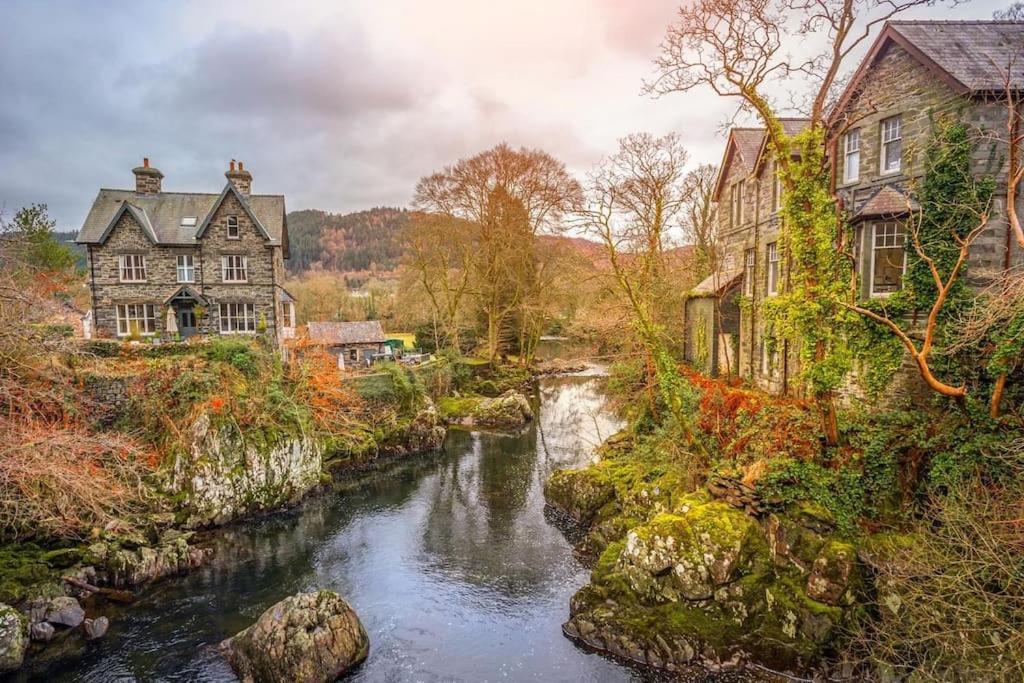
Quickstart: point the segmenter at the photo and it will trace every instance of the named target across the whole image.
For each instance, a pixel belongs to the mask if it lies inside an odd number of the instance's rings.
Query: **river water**
[[[270,604],[297,592],[329,587],[346,597],[358,613],[372,640],[369,658],[348,681],[629,681],[643,678],[637,671],[576,647],[560,633],[571,595],[587,580],[587,571],[574,560],[569,542],[544,516],[543,482],[554,469],[585,464],[593,457],[593,448],[619,426],[616,417],[606,408],[602,377],[585,375],[543,378],[537,390],[538,420],[519,436],[452,431],[441,455],[424,457],[375,475],[345,491],[312,499],[295,510],[252,523],[230,527],[214,534],[216,560],[191,575],[156,584],[129,608],[115,614],[107,636],[57,664],[37,660],[23,676],[58,681],[236,681],[213,646],[253,622]]]

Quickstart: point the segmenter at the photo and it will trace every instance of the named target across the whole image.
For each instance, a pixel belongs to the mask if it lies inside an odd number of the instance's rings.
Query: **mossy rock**
[[[573,470],[562,470],[554,472],[545,483],[544,491],[547,502],[562,511],[581,524],[589,524],[601,508],[613,500],[615,496],[615,490],[612,484],[603,478],[597,470],[590,468]]]

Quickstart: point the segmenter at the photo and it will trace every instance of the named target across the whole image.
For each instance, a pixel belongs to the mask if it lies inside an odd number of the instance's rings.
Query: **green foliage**
[[[819,504],[832,514],[840,531],[846,534],[854,534],[859,519],[864,510],[865,491],[860,469],[852,462],[834,469],[815,462],[795,460],[784,456],[770,462],[769,469],[758,483],[758,490],[765,498],[786,505],[809,501]]]
[[[824,128],[813,127],[794,136],[788,141],[789,151],[799,156],[789,160],[788,170],[782,177],[788,188],[783,194],[780,212],[782,224],[781,245],[791,264],[788,288],[763,303],[770,336],[791,341],[800,354],[801,378],[815,396],[837,389],[851,368],[852,360],[843,335],[843,324],[851,318],[837,303],[847,296],[846,285],[850,280],[848,263],[837,251],[839,226],[829,180],[828,166],[824,162]]]
[[[258,356],[258,351],[253,344],[244,340],[219,337],[215,337],[210,339],[204,350],[206,357],[212,361],[229,363],[247,377],[255,377],[260,370]]]
[[[12,221],[3,225],[3,232],[17,240],[23,251],[18,257],[22,263],[32,268],[52,272],[67,271],[75,268],[76,257],[67,246],[58,241],[54,235],[55,221],[48,216],[46,204],[33,204],[17,211]]]

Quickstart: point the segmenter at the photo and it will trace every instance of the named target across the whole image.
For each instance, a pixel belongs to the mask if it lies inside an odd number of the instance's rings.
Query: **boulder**
[[[810,598],[831,605],[838,605],[847,594],[847,590],[856,572],[856,550],[852,544],[833,540],[826,544],[821,553],[815,560],[806,583],[806,591]]]
[[[117,587],[129,587],[142,585],[161,578],[184,573],[201,565],[210,556],[210,550],[194,547],[188,543],[192,533],[167,530],[156,545],[139,547],[134,543],[127,545],[120,541],[101,541],[90,546],[85,553],[85,560],[94,567],[95,578],[102,583]]]
[[[285,599],[265,611],[253,625],[221,644],[222,651],[239,678],[246,683],[282,682],[312,683],[332,681],[367,658],[370,640],[357,615],[347,602],[334,591],[323,591],[299,594]]]
[[[72,628],[79,626],[83,621],[85,617],[85,612],[76,599],[72,597],[57,597],[50,600],[47,605],[42,620],[51,624],[64,626]]]
[[[48,642],[54,638],[55,630],[53,626],[46,622],[39,622],[37,623],[33,623],[30,627],[30,636],[31,640],[39,642]]]
[[[582,470],[560,470],[553,473],[545,484],[544,491],[547,502],[570,516],[574,521],[584,524],[591,522],[601,508],[614,499],[615,491],[612,484],[598,475],[592,468]]]
[[[495,398],[469,397],[446,400],[445,416],[452,422],[468,427],[485,427],[518,429],[533,419],[534,415],[526,396],[514,390],[509,390]]]
[[[25,617],[14,608],[5,604],[0,604],[0,673],[11,672],[20,668],[23,663],[28,643],[28,636]]]
[[[108,617],[102,616],[95,619],[85,619],[83,623],[83,628],[85,635],[88,640],[93,640],[103,637],[106,633],[109,627],[109,622]]]
[[[380,454],[386,456],[401,456],[418,453],[426,453],[438,451],[442,447],[447,431],[435,404],[428,399],[427,405],[417,412],[413,419],[405,426],[397,430],[394,434],[390,435],[380,448]]]

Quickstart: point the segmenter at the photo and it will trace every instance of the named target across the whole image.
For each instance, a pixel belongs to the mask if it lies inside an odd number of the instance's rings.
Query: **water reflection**
[[[538,390],[539,421],[520,435],[455,432],[449,437],[443,454],[373,478],[341,494],[314,499],[296,511],[216,534],[217,561],[199,572],[155,587],[130,609],[116,616],[107,638],[88,647],[76,663],[57,667],[37,662],[31,673],[46,680],[175,680],[227,681],[235,678],[211,646],[244,627],[275,601],[295,592],[324,586],[340,591],[356,607],[372,639],[370,659],[351,677],[359,681],[484,681],[488,680],[615,681],[637,679],[636,672],[576,648],[559,633],[571,594],[587,579],[562,535],[543,518],[543,482],[551,469],[586,463],[596,443],[617,428],[615,417],[602,410],[601,379],[581,377],[544,379]]]

